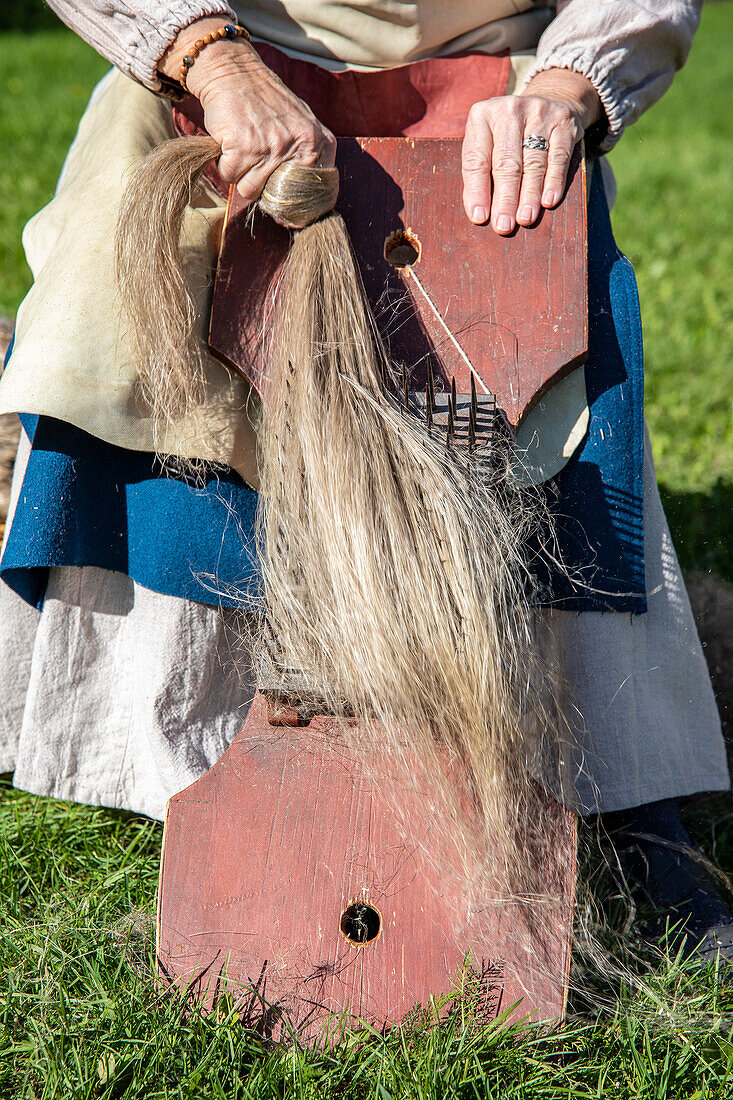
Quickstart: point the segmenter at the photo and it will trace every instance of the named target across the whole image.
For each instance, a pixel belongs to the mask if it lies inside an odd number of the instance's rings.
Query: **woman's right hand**
[[[331,132],[319,123],[308,106],[293,93],[263,62],[252,46],[241,39],[225,39],[206,46],[187,73],[187,89],[202,103],[206,130],[223,148],[217,167],[223,180],[234,184],[246,201],[254,203],[259,197],[271,173],[283,162],[296,161],[301,164],[333,167],[337,143]],[[199,20],[183,30],[160,64],[159,69],[174,80],[178,78],[182,58],[196,41],[229,20],[217,17]]]

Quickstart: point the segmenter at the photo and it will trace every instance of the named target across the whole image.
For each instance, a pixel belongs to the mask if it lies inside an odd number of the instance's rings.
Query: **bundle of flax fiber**
[[[273,173],[259,207],[296,232],[277,294],[275,331],[259,430],[261,553],[264,605],[260,643],[275,637],[277,661],[285,669],[297,669],[302,683],[333,712],[363,719],[353,753],[365,753],[364,730],[391,774],[428,792],[455,855],[455,868],[482,898],[536,902],[544,796],[532,776],[559,737],[550,676],[533,651],[532,587],[525,550],[546,519],[538,493],[515,488],[498,454],[452,445],[413,416],[395,397],[394,372],[376,331],[342,217],[333,211],[338,191],[337,171],[287,164]],[[181,273],[178,239],[183,211],[198,177],[220,152],[212,138],[174,138],[153,152],[129,183],[118,227],[117,264],[121,295],[140,366],[140,385],[158,428],[203,398],[204,351],[194,332],[194,304]],[[347,741],[352,726],[342,723]]]

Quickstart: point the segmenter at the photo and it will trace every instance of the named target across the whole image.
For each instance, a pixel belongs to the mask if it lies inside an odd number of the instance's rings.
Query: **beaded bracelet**
[[[249,43],[251,39],[249,32],[242,26],[230,24],[226,24],[196,41],[190,51],[183,57],[178,76],[179,82],[183,89],[187,91],[187,78],[188,72],[202,51],[208,46],[215,42],[225,39],[233,40],[237,38],[245,38]]]

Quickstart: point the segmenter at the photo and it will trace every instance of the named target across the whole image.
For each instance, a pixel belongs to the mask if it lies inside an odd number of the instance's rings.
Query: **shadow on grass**
[[[660,493],[675,545],[683,570],[699,573],[712,573],[729,582],[733,581],[733,481],[720,478],[705,491],[685,492],[673,491],[660,484]]]
[[[3,0],[0,15],[0,32],[18,32],[31,33],[42,30],[59,28],[59,19],[51,9],[41,0]]]

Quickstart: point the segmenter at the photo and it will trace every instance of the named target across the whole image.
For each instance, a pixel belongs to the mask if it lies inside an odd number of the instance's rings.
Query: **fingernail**
[[[556,198],[555,191],[548,189],[543,192],[542,201],[544,205],[551,206],[555,204]]]
[[[474,206],[471,216],[471,220],[476,224],[484,224],[488,219],[488,211],[482,206]]]
[[[530,222],[534,220],[534,211],[532,207],[528,205],[525,205],[520,208],[518,212],[518,221],[523,222]]]
[[[500,232],[507,232],[511,230],[512,226],[512,220],[508,215],[504,214],[499,216],[496,222],[496,229]]]

